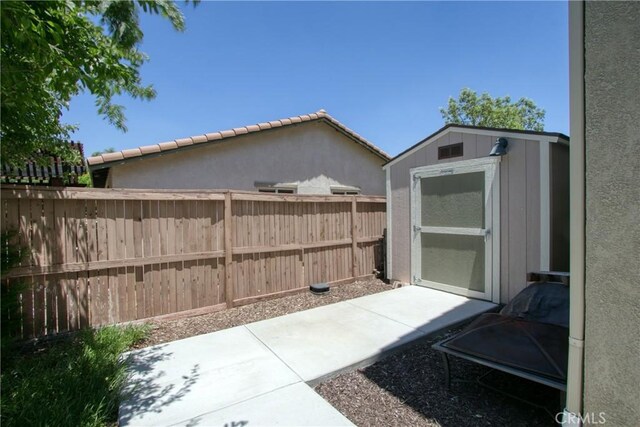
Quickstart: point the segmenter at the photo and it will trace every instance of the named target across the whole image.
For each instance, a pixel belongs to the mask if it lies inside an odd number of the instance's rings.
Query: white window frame
[[[466,296],[487,300],[498,303],[500,298],[500,181],[499,168],[500,156],[445,163],[414,168],[410,169],[411,195],[411,267],[412,283]],[[475,172],[485,172],[485,228],[425,227],[419,225],[421,220],[421,179],[452,174],[472,173]],[[449,234],[485,236],[485,291],[481,292],[465,289],[446,284],[422,280],[421,267],[421,235],[425,232],[430,233],[439,232]]]
[[[330,188],[331,194],[336,195],[357,195],[361,194],[361,190],[359,187],[345,186],[335,186],[331,185]]]
[[[272,194],[297,194],[297,187],[283,186],[260,186],[262,187],[257,187],[257,191],[261,193]]]
[[[360,193],[360,191],[354,190],[346,190],[332,189],[331,192],[332,195],[359,195]]]

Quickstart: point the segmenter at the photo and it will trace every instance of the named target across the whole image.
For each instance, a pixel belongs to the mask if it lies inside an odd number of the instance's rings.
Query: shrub
[[[124,327],[110,326],[95,330],[86,330],[63,342],[56,343],[39,353],[26,356],[16,361],[8,371],[3,369],[2,378],[1,418],[4,426],[44,425],[67,425],[100,426],[114,423],[117,419],[120,392],[126,380],[126,368],[119,356],[146,335],[147,328],[143,326],[132,326]]]

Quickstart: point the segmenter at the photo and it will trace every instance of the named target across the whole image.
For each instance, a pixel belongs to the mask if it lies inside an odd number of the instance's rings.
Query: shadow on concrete
[[[203,415],[181,422],[186,427],[195,427],[201,425],[204,415]],[[246,427],[250,425],[250,422],[246,420],[239,421],[228,421],[221,425],[223,427]]]
[[[181,381],[172,380],[163,381],[163,377],[166,377],[166,372],[157,369],[156,364],[170,358],[174,354],[166,350],[167,345],[160,345],[131,352],[123,360],[128,366],[129,379],[125,388],[122,393],[119,414],[119,425],[124,426],[130,424],[136,414],[152,412],[161,413],[165,407],[184,398],[190,391],[193,385],[199,380],[201,368],[198,363],[190,367],[185,367],[185,374],[181,376]]]

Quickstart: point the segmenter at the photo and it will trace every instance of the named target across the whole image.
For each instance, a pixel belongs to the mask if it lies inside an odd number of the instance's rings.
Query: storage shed
[[[559,133],[487,128],[458,125],[447,125],[397,156],[385,164],[387,193],[387,277],[392,280],[420,285],[495,302],[507,302],[526,286],[526,274],[531,271],[550,270],[569,271],[569,137]]]

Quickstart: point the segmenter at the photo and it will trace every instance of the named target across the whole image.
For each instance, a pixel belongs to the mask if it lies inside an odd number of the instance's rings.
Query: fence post
[[[304,205],[302,204],[294,205],[296,213],[295,226],[295,244],[300,245],[300,248],[298,252],[298,263],[299,277],[296,278],[298,282],[299,287],[304,287],[305,283],[304,249],[302,246],[302,221],[304,210]]]
[[[351,207],[351,228],[352,250],[352,274],[353,278],[357,277],[357,260],[356,256],[357,252],[357,227],[356,223],[357,215],[357,196],[354,195],[352,200]]]
[[[232,219],[232,205],[231,192],[225,192],[224,209],[224,238],[225,260],[225,296],[227,308],[232,308],[234,296],[233,295],[232,269],[233,243],[232,232],[233,228]]]

